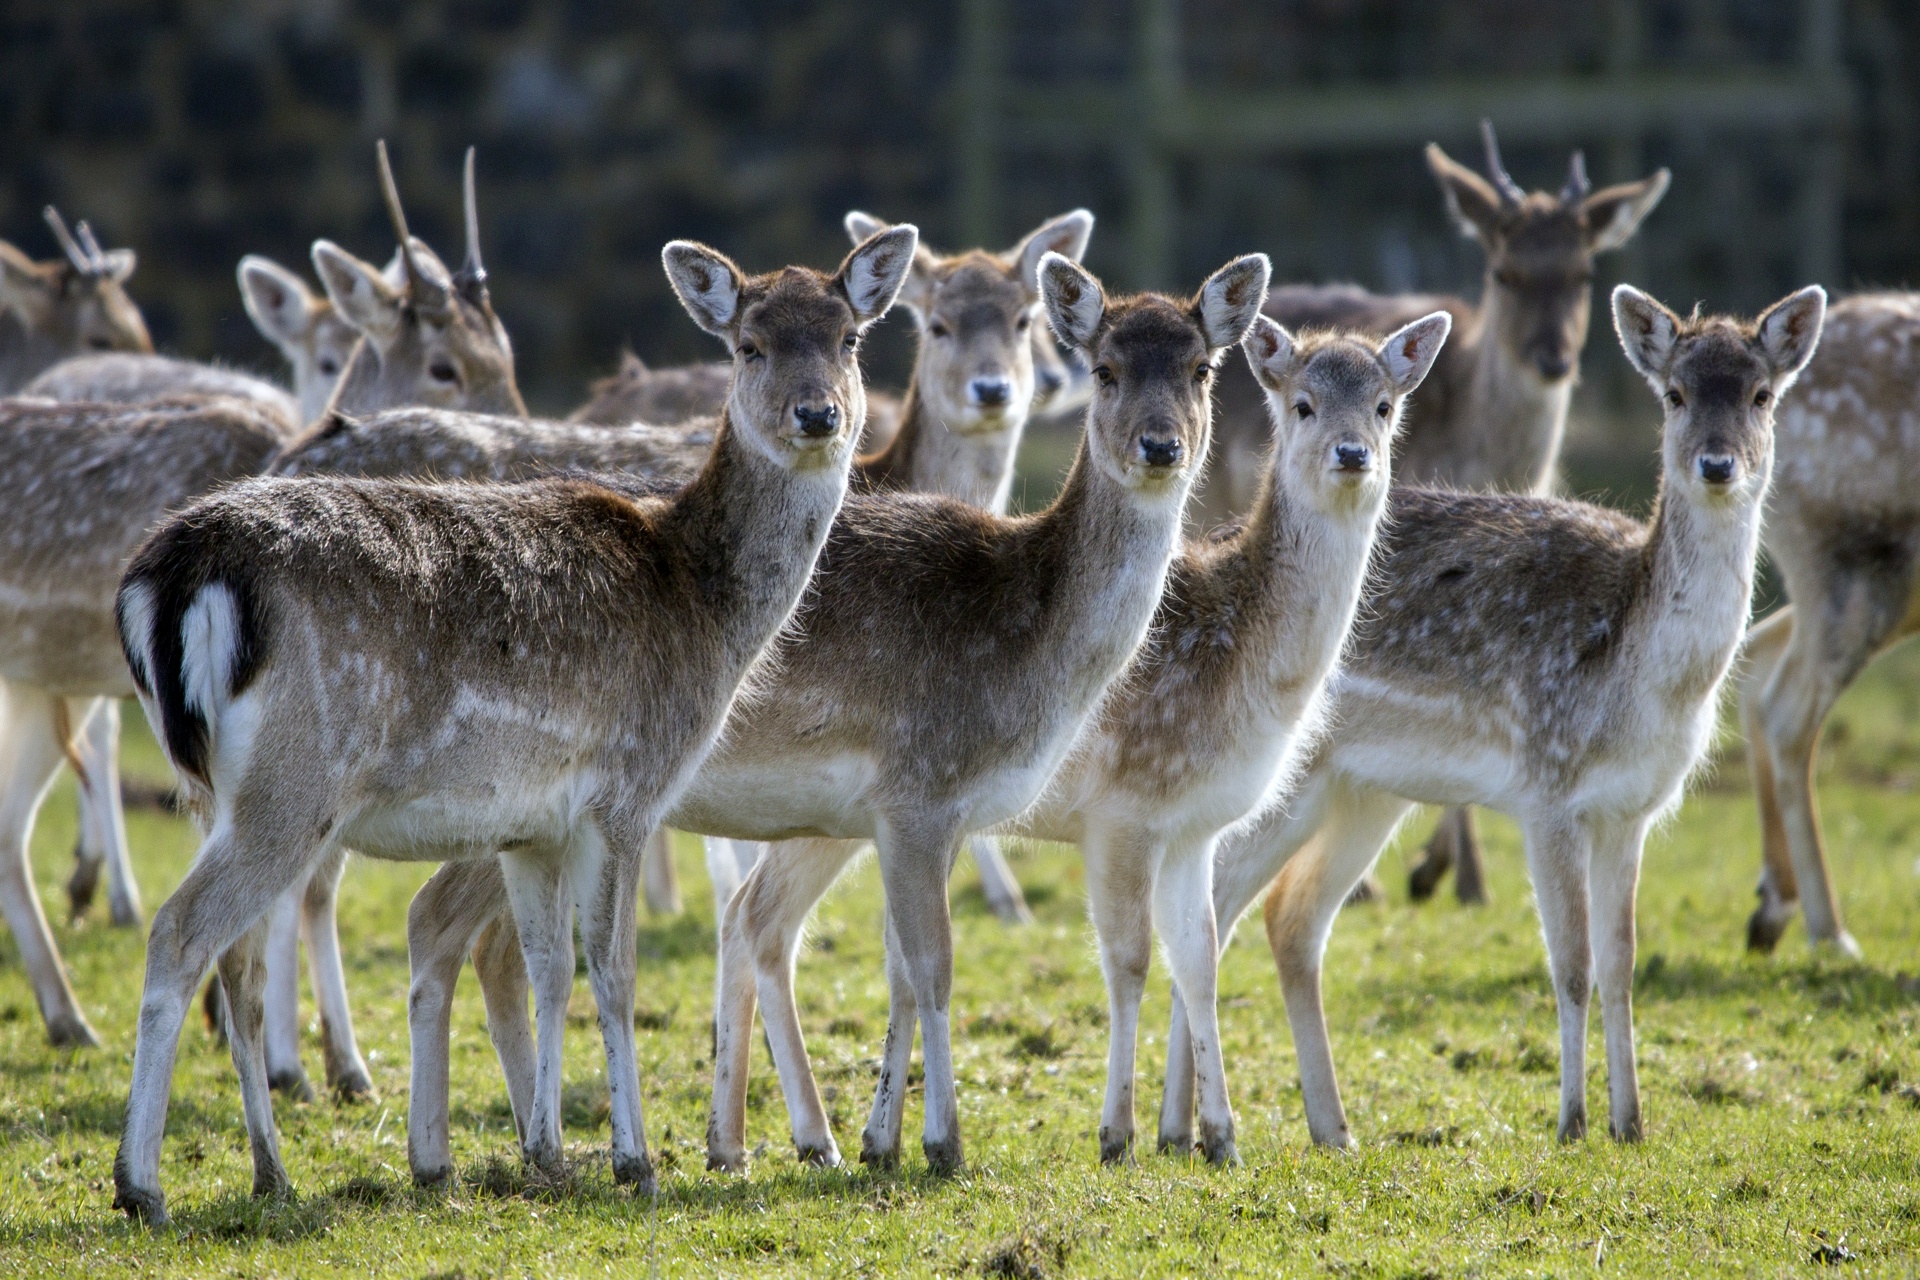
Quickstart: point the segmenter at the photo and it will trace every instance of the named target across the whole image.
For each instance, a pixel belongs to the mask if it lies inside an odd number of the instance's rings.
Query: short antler
[[[75,225],[75,231],[82,247],[91,263],[91,271],[96,274],[104,274],[106,270],[105,256],[91,229],[89,222],[83,219]]]
[[[1591,186],[1586,170],[1583,151],[1575,150],[1571,156],[1567,181],[1560,194],[1560,199],[1563,204],[1572,204],[1583,200],[1591,191]]]
[[[43,215],[66,256],[76,271],[83,275],[94,275],[98,269],[95,259],[90,258],[71,232],[57,209],[49,203],[43,211]],[[86,226],[82,223],[83,232]]]
[[[470,145],[465,154],[463,177],[463,206],[466,248],[465,261],[453,281],[476,304],[485,300],[487,274],[481,255],[475,184],[475,148]]]
[[[1518,205],[1525,198],[1525,192],[1509,175],[1502,162],[1494,129],[1490,119],[1482,118],[1481,129],[1485,149],[1488,172],[1504,206]]]
[[[430,300],[438,293],[438,289],[421,267],[414,254],[412,240],[391,168],[385,139],[376,142],[377,164],[383,199],[398,242],[408,278],[410,296],[416,304]]]

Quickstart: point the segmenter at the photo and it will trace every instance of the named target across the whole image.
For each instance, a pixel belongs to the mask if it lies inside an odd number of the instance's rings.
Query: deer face
[[[877,233],[855,248],[832,277],[797,266],[749,279],[724,254],[685,240],[668,244],[662,258],[674,289],[696,323],[728,344],[734,356],[728,403],[728,422],[751,446],[780,465],[797,469],[824,469],[840,465],[864,424],[867,405],[858,363],[859,337],[893,305],[917,248],[917,229],[903,225]]]
[[[1629,360],[1659,396],[1664,407],[1663,456],[1669,484],[1682,484],[1718,502],[1759,496],[1771,471],[1774,406],[1814,354],[1824,319],[1826,295],[1818,285],[1805,288],[1776,303],[1750,325],[1722,317],[1683,319],[1638,289],[1622,284],[1613,293],[1614,321]]]
[[[948,429],[963,436],[1019,429],[1037,403],[1052,399],[1069,382],[1069,371],[1045,333],[1040,311],[1037,272],[1040,257],[1051,250],[1077,261],[1084,253],[1094,219],[1083,209],[1049,220],[1005,255],[976,251],[946,258],[920,247],[899,300],[913,312],[921,334],[914,385],[925,404]],[[858,211],[847,214],[846,227],[857,243],[887,225]],[[1042,374],[1048,383],[1044,398],[1039,395]]]
[[[1581,153],[1573,154],[1566,183],[1557,195],[1524,192],[1504,170],[1490,123],[1483,123],[1488,180],[1452,160],[1436,145],[1429,145],[1426,158],[1446,197],[1448,210],[1465,234],[1477,240],[1487,252],[1486,288],[1496,329],[1491,335],[1511,361],[1550,387],[1572,378],[1588,332],[1594,255],[1624,244],[1666,192],[1670,177],[1665,169],[1642,181],[1591,191]]]
[[[86,249],[63,234],[62,240],[70,246],[69,259],[35,263],[11,245],[0,241],[0,312],[11,312],[29,335],[46,350],[49,364],[65,357],[92,352],[152,352],[153,346],[140,311],[125,291],[124,283],[137,265],[132,249],[100,252],[88,232]]]
[[[1451,316],[1439,311],[1401,329],[1378,345],[1348,336],[1322,333],[1296,338],[1266,316],[1258,317],[1243,343],[1250,366],[1266,392],[1277,436],[1274,460],[1282,486],[1307,496],[1323,510],[1364,508],[1383,500],[1388,486],[1391,447],[1405,400],[1425,377],[1451,328]]]
[[[323,413],[362,334],[342,318],[327,297],[315,295],[299,276],[261,255],[247,255],[239,264],[238,275],[245,308],[257,329],[279,349],[292,367],[294,386],[304,421],[314,421]],[[397,257],[385,273],[397,288],[402,282]]]
[[[1087,421],[1087,447],[1091,461],[1123,486],[1145,494],[1184,494],[1184,485],[1204,459],[1210,436],[1210,389],[1222,349],[1241,341],[1264,302],[1270,269],[1264,254],[1239,258],[1217,271],[1189,303],[1149,294],[1109,302],[1096,278],[1065,257],[1049,252],[1040,263],[1042,294],[1055,335],[1085,355],[1096,381]]]

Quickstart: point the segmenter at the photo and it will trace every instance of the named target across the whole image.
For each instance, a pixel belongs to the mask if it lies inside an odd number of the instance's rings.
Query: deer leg
[[[1213,840],[1200,845],[1174,845],[1163,859],[1154,885],[1153,916],[1182,1005],[1198,1096],[1200,1151],[1214,1165],[1238,1164],[1239,1159],[1217,1019],[1217,974],[1219,947],[1212,893]]]
[[[219,957],[218,973],[225,997],[228,1040],[242,1095],[243,1113],[249,1135],[254,1167],[253,1196],[264,1197],[281,1195],[291,1189],[279,1150],[263,1042],[266,988],[268,977],[266,950],[271,918],[277,910],[248,927]]]
[[[1089,908],[1095,926],[1109,1001],[1110,1021],[1107,1087],[1100,1131],[1101,1161],[1106,1164],[1132,1163],[1136,1045],[1140,1010],[1152,955],[1154,876],[1158,850],[1124,832],[1090,823],[1082,841]]]
[[[562,883],[564,867],[554,851],[504,851],[499,857],[535,1003],[537,1065],[530,1114],[521,1145],[526,1162],[545,1169],[559,1166],[563,1155],[561,1128],[562,1040],[574,973],[574,956],[571,905]]]
[[[1763,868],[1757,892],[1760,901],[1748,921],[1747,946],[1750,951],[1771,952],[1797,911],[1798,890],[1760,705],[1761,692],[1774,675],[1791,636],[1794,610],[1788,604],[1751,629],[1746,638],[1739,682],[1739,706],[1750,774],[1759,812],[1762,838]]]
[[[100,1043],[75,998],[36,892],[30,862],[30,838],[37,813],[64,757],[57,724],[67,718],[52,696],[24,684],[0,679],[0,793],[0,907],[13,934],[29,976],[50,1042],[60,1048],[94,1047]]]
[[[139,927],[145,916],[130,862],[118,765],[121,712],[117,698],[97,698],[91,715],[75,718],[74,723],[86,722],[74,746],[85,768],[81,789],[81,818],[75,870],[68,886],[71,916],[78,920],[90,904],[101,869],[107,871],[110,917],[116,927]]]
[[[655,1176],[645,1137],[633,1013],[636,979],[637,902],[649,843],[658,828],[645,814],[618,807],[579,829],[569,856],[574,904],[605,1052],[610,1107],[611,1159],[616,1184],[631,1185],[639,1194],[650,1195],[655,1191]]]
[[[148,940],[145,979],[129,1097],[115,1169],[115,1207],[154,1225],[168,1221],[159,1179],[159,1157],[180,1032],[202,974],[245,932],[256,927],[282,893],[302,879],[316,852],[291,841],[328,825],[313,812],[290,815],[270,798],[248,809],[271,817],[272,829],[236,822],[230,810],[221,813],[185,879],[154,916]],[[251,1058],[265,1066],[256,1044]]]
[[[1286,810],[1272,811],[1251,828],[1232,833],[1215,844],[1211,876],[1218,949],[1224,950],[1242,915],[1323,821],[1331,788],[1326,774],[1318,772],[1305,776]],[[1195,1102],[1195,1062],[1184,1003],[1177,984],[1173,990],[1167,1054],[1166,1082],[1160,1115],[1157,1145],[1161,1152],[1187,1152],[1193,1149],[1193,1121]]]
[[[299,886],[294,886],[276,902],[264,921],[260,960],[265,970],[259,982],[264,1024],[263,1042],[267,1077],[271,1088],[301,1102],[312,1100],[313,1092],[300,1058],[299,1025]],[[222,996],[228,1007],[225,1023],[231,1023],[235,1016],[231,1008],[231,983],[222,983]]]
[[[522,1132],[531,1110],[532,1088],[537,1068],[535,1044],[528,1015],[527,972],[516,929],[509,914],[503,911],[489,920],[470,949],[486,1008],[487,1030],[508,1085],[510,1107],[515,1118],[516,1132]]]
[[[1593,834],[1590,876],[1592,907],[1590,929],[1596,984],[1600,997],[1609,1079],[1609,1132],[1620,1141],[1640,1141],[1643,1131],[1637,1076],[1632,1000],[1636,945],[1636,897],[1645,827],[1637,822],[1605,824]]]
[[[1325,947],[1341,903],[1374,861],[1412,806],[1385,792],[1336,781],[1326,801],[1325,818],[1310,845],[1286,862],[1267,897],[1264,914],[1268,942],[1277,966],[1295,1044],[1310,1135],[1315,1144],[1347,1150],[1354,1145],[1340,1096],[1323,1006],[1321,976]]]
[[[713,887],[716,922],[724,918],[725,910],[758,860],[761,848],[760,842],[705,835],[702,839],[707,869]]]
[[[671,833],[666,827],[658,827],[649,838],[643,860],[643,891],[649,913],[656,916],[678,915],[684,908],[673,855]]]
[[[1529,820],[1525,825],[1528,864],[1544,935],[1557,1006],[1561,1053],[1561,1105],[1557,1136],[1562,1143],[1585,1138],[1587,1130],[1586,1085],[1586,1038],[1594,975],[1589,916],[1590,845],[1585,832],[1555,815]]]
[[[924,1079],[923,1151],[934,1173],[959,1173],[964,1164],[950,1039],[950,1009],[953,957],[947,883],[960,834],[947,824],[923,820],[911,823],[882,822],[877,840],[888,911],[912,989],[920,1025]]]
[[[314,868],[301,895],[300,927],[307,946],[310,982],[319,1016],[327,1084],[337,1099],[351,1101],[371,1098],[374,1091],[369,1070],[357,1046],[338,938],[336,908],[339,883],[346,864],[346,849],[337,849]]]
[[[981,878],[982,888],[991,910],[1002,922],[1010,924],[1032,924],[1033,917],[1021,887],[1005,858],[999,840],[991,835],[978,834],[968,839],[967,846]]]

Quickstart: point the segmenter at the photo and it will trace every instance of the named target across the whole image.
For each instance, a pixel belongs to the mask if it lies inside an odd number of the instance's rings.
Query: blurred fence
[[[1604,284],[1627,275],[1674,302],[1749,309],[1811,278],[1835,285],[1906,282],[1920,257],[1920,175],[1915,172],[1920,7],[1886,0],[1187,0],[960,0],[948,5],[445,0],[440,3],[13,0],[0,13],[0,234],[43,256],[54,252],[37,213],[50,200],[142,254],[133,286],[165,348],[272,367],[241,313],[231,271],[249,250],[300,263],[316,235],[382,258],[391,246],[372,181],[371,140],[390,138],[411,217],[436,244],[458,239],[457,159],[468,142],[479,144],[483,230],[496,292],[536,408],[567,407],[625,343],[655,361],[707,356],[708,346],[674,307],[656,263],[660,243],[679,234],[711,239],[753,268],[838,257],[847,207],[918,221],[934,244],[1003,243],[1049,213],[1084,203],[1102,217],[1089,260],[1120,285],[1188,284],[1232,252],[1267,250],[1284,279],[1352,279],[1378,288],[1476,289],[1479,257],[1447,224],[1417,148],[1429,138],[1468,155],[1482,114],[1498,124],[1511,170],[1525,185],[1558,187],[1572,147],[1585,148],[1598,182],[1671,166],[1674,189],[1631,248],[1605,262]],[[1604,326],[1596,326],[1579,410],[1589,447],[1626,381]],[[880,352],[881,374],[900,377],[903,340]]]

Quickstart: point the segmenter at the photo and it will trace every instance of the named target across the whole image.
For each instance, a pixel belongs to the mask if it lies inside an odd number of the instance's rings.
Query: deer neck
[[[1005,513],[1012,482],[1013,466],[1027,414],[1009,415],[1001,429],[963,434],[948,427],[923,396],[917,375],[904,403],[900,427],[886,448],[857,462],[861,479],[868,488],[892,488],[951,497],[999,514]]]
[[[796,606],[848,487],[845,458],[806,469],[783,468],[746,443],[732,425],[730,407],[723,410],[712,451],[697,474],[674,499],[666,526],[677,533],[703,607],[718,621],[719,637],[733,669],[744,670],[756,661]]]
[[[373,343],[363,336],[354,344],[325,409],[317,420],[323,420],[334,413],[361,415],[392,407],[391,396],[382,389],[383,360]]]
[[[0,395],[15,395],[39,374],[59,361],[66,354],[53,341],[29,328],[12,311],[0,309]]]
[[[1473,341],[1472,371],[1463,408],[1462,442],[1470,454],[1452,480],[1465,487],[1495,487],[1515,492],[1549,493],[1564,436],[1574,376],[1546,384],[1526,362],[1511,352],[1501,335],[1507,304],[1491,276],[1485,281]]]

